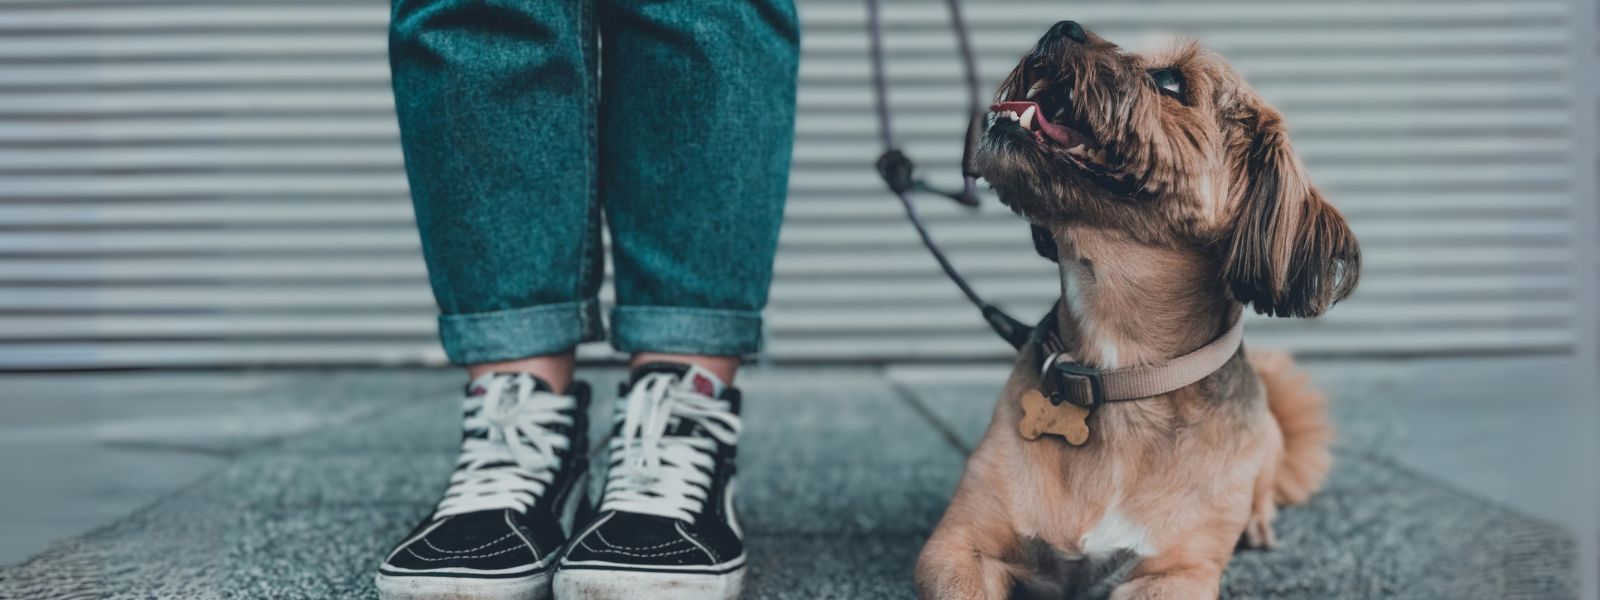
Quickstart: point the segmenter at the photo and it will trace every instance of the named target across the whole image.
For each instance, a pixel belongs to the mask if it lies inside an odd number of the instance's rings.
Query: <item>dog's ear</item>
[[[1236,300],[1251,304],[1258,313],[1281,317],[1316,317],[1352,292],[1358,280],[1360,264],[1359,244],[1339,211],[1326,201],[1312,184],[1290,146],[1281,117],[1267,108],[1256,120],[1246,150],[1232,161],[1235,171],[1234,215],[1223,243],[1224,259],[1223,274]]]

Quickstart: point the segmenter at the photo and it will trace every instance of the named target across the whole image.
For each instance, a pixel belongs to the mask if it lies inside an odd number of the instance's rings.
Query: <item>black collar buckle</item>
[[[1083,408],[1093,409],[1105,403],[1105,394],[1100,370],[1090,366],[1074,362],[1057,362],[1050,367],[1048,379],[1050,387],[1048,397],[1054,406],[1064,401]]]

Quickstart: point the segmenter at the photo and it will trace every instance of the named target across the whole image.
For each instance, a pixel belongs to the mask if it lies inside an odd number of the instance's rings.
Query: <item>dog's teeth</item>
[[[1037,110],[1037,106],[1033,105],[1028,107],[1022,114],[1020,118],[1021,125],[1025,128],[1031,128],[1033,119]]]
[[[1068,93],[1068,98],[1069,102],[1071,102],[1075,101],[1075,91],[1073,90],[1069,90]]]
[[[1030,88],[1026,94],[1026,99],[1031,100],[1046,87],[1045,81],[1041,80],[1034,83]]]
[[[1051,117],[1051,121],[1060,123],[1064,118],[1066,114],[1066,108],[1061,108],[1056,111],[1056,113]]]

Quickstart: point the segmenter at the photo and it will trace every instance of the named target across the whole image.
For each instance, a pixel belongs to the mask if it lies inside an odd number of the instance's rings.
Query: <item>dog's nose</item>
[[[1085,30],[1079,23],[1069,20],[1064,20],[1056,23],[1052,26],[1046,35],[1046,40],[1053,41],[1064,37],[1065,38],[1078,43],[1084,43],[1087,39]]]

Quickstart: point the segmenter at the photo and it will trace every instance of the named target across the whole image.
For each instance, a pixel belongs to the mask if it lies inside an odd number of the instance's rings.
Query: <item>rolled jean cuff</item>
[[[600,318],[599,304],[595,299],[488,312],[440,316],[438,320],[441,342],[448,359],[458,366],[512,360],[569,351],[581,343],[603,339],[604,333]]]
[[[762,320],[759,312],[685,307],[653,306],[617,306],[612,311],[613,346],[619,351],[626,353],[651,352],[716,356],[748,356],[758,352],[762,344]]]

